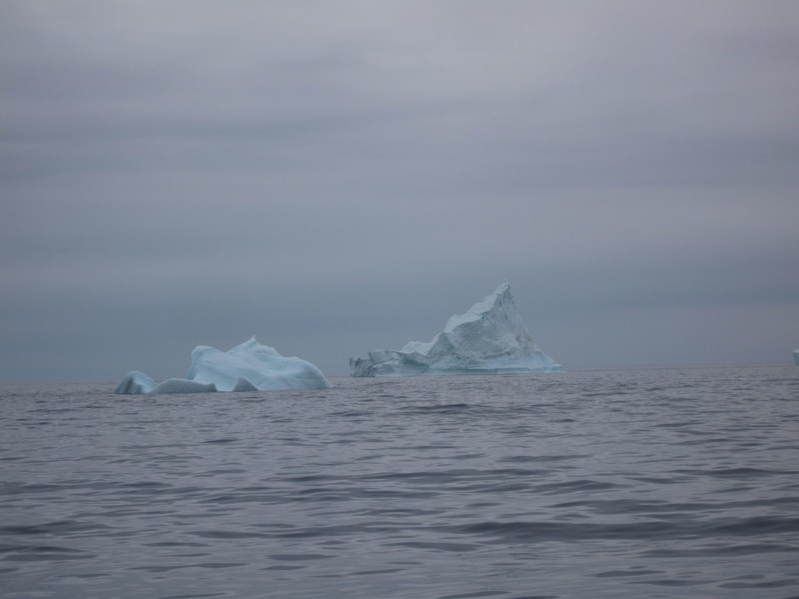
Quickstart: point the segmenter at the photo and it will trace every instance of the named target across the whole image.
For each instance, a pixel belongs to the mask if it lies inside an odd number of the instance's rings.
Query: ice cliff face
[[[452,316],[441,333],[437,334],[431,342],[409,342],[400,351],[380,350],[369,352],[367,356],[350,359],[351,376],[361,377],[382,376],[405,376],[431,374],[524,372],[547,372],[560,370],[560,366],[538,348],[524,326],[513,299],[509,284],[505,282],[483,300],[475,304],[464,314]]]
[[[158,384],[145,374],[137,371],[130,372],[116,388],[115,393],[124,394],[193,393],[198,392],[319,389],[331,387],[323,374],[315,365],[296,357],[284,357],[271,347],[260,344],[254,337],[226,352],[207,346],[198,346],[191,353],[192,360],[187,378],[170,378]]]

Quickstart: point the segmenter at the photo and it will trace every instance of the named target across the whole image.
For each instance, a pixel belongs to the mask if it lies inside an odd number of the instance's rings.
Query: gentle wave
[[[4,596],[160,597],[327,597],[565,599],[657,596],[789,599],[799,590],[798,368],[756,368],[572,372],[551,374],[371,380],[340,378],[333,389],[319,391],[124,398],[110,394],[111,385],[21,386],[1,389],[0,571]]]

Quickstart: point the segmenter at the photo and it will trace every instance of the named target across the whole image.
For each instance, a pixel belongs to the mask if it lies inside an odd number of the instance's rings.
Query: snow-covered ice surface
[[[549,372],[561,370],[560,365],[541,351],[525,328],[512,296],[509,283],[504,281],[494,292],[462,314],[450,317],[443,331],[435,336],[431,342],[410,341],[400,350],[378,350],[370,352],[364,357],[350,358],[351,375],[358,377],[387,376],[408,376],[430,374],[459,374],[476,373],[485,374],[511,372]]]
[[[145,374],[137,371],[130,372],[117,387],[115,393],[123,394],[199,393],[221,391],[290,390],[329,389],[330,384],[318,367],[311,363],[296,357],[284,357],[271,347],[261,344],[254,337],[249,340],[225,352],[209,346],[198,346],[192,351],[190,368],[186,379],[170,378],[158,384]]]

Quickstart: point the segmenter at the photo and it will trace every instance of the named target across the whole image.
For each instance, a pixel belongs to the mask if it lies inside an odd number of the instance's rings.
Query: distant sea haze
[[[565,373],[395,378],[332,378],[333,388],[321,390],[141,396],[114,396],[110,384],[1,385],[0,576],[3,598],[54,597],[185,598],[192,597],[371,598],[468,597],[594,599],[657,597],[789,599],[799,594],[799,410],[799,368],[773,367],[579,371]]]

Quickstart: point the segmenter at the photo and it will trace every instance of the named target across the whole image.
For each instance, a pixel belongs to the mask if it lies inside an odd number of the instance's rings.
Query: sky
[[[569,369],[788,362],[799,338],[799,3],[791,0],[428,1],[2,0],[0,12],[0,380],[116,380],[134,368],[158,378],[183,375],[195,344],[228,348],[251,337],[314,362],[329,375],[346,375],[349,356],[432,338],[451,314],[464,311],[507,278],[531,333],[545,351]]]

